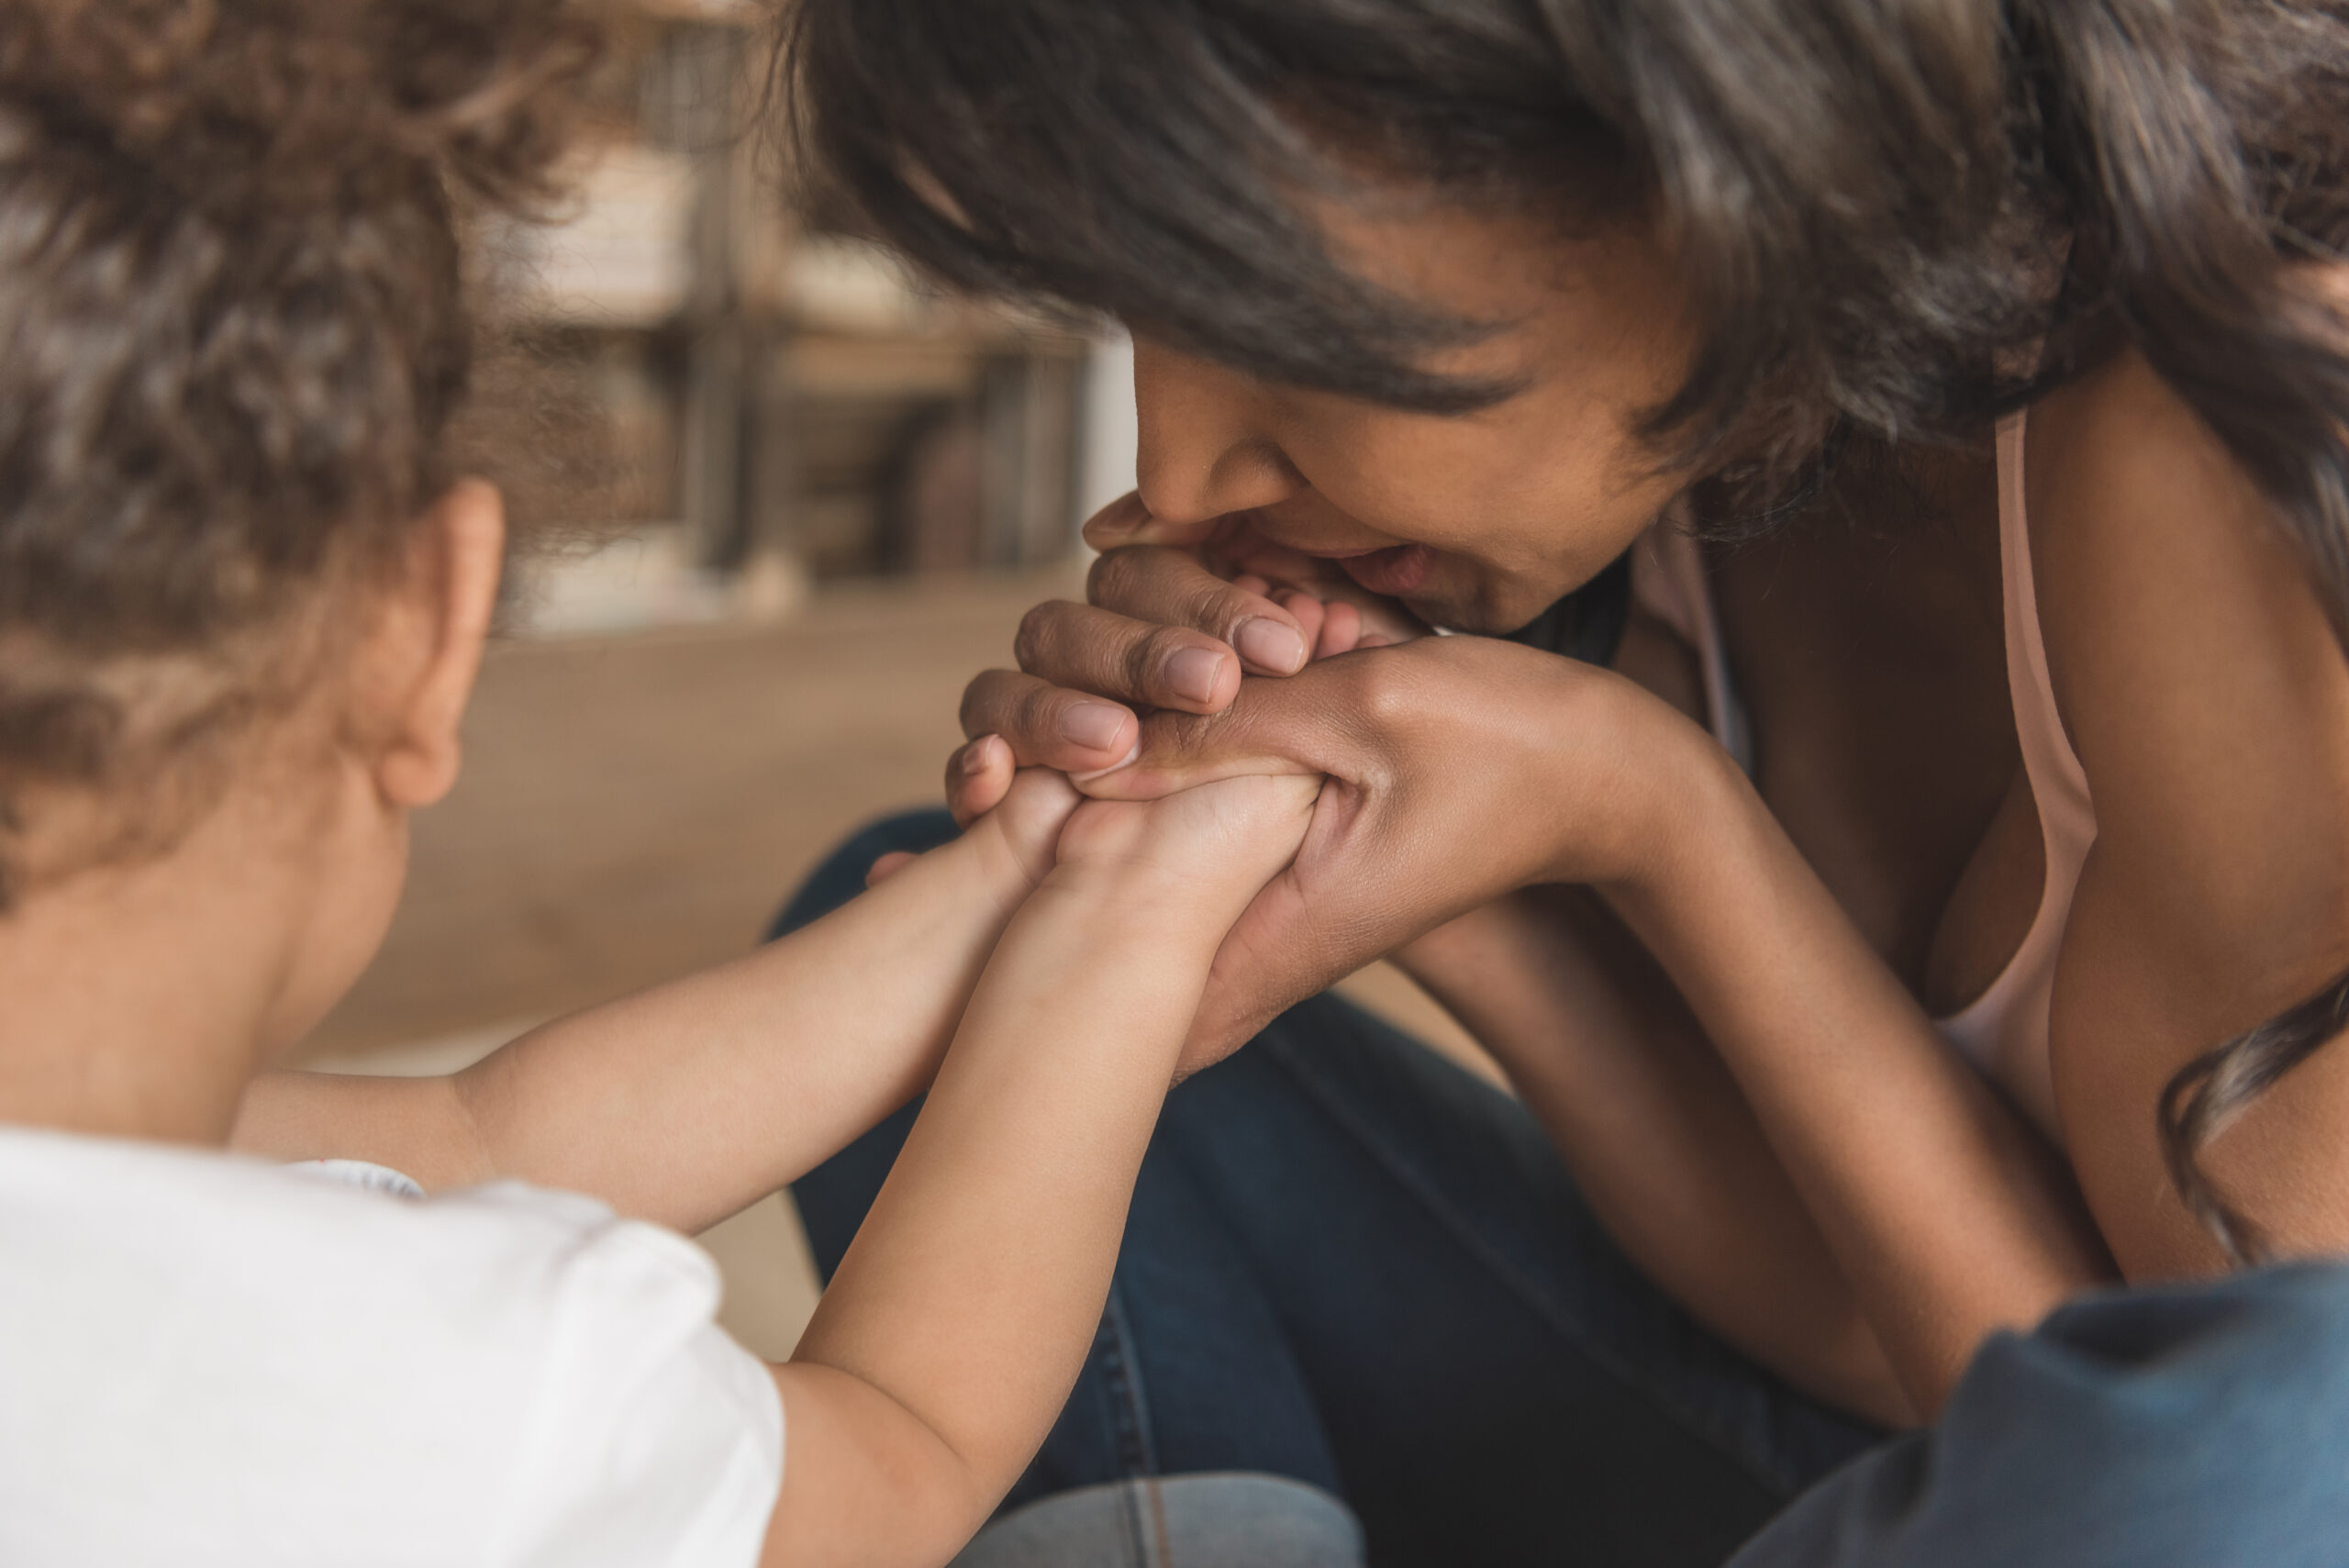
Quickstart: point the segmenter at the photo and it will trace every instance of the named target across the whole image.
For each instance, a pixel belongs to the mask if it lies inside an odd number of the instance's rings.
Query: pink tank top
[[[2098,832],[2086,775],[2067,739],[2055,704],[2037,609],[2025,506],[2024,460],[2026,417],[2018,413],[1998,428],[1998,460],[2006,654],[2009,684],[2023,765],[2038,813],[2046,873],[2037,913],[2020,947],[1997,979],[1965,1009],[1938,1022],[1943,1034],[1977,1068],[1998,1084],[2048,1136],[2059,1138],[2049,1063],[2049,1015],[2054,966],[2080,872]],[[1710,726],[1716,738],[1749,773],[1753,765],[1753,732],[1736,692],[1700,552],[1693,539],[1669,521],[1650,530],[1635,548],[1632,563],[1633,594],[1640,605],[1679,632],[1698,653],[1704,671]]]

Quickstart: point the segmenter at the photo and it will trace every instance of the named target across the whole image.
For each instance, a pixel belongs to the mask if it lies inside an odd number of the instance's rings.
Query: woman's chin
[[[1509,580],[1466,580],[1453,582],[1439,580],[1431,582],[1422,593],[1404,598],[1405,606],[1428,624],[1452,631],[1494,637],[1508,636],[1534,620],[1551,606],[1556,595],[1544,596],[1543,590]]]

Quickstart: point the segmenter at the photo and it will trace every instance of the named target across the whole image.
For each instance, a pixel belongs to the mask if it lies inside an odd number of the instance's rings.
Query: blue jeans
[[[1367,1015],[1327,996],[1292,1009],[1238,1056],[1174,1090],[1141,1172],[1108,1310],[1079,1385],[1031,1471],[962,1568],[1314,1568],[1352,1562],[1353,1539],[1320,1493],[1352,1507],[1375,1565],[1534,1563],[1545,1568],[1719,1563],[1756,1530],[1732,1568],[2349,1568],[2349,1266],[2300,1264],[2190,1286],[2104,1292],[2065,1306],[2031,1335],[1998,1335],[1984,1347],[1933,1428],[1892,1440],[1791,1392],[1690,1322],[1609,1243],[1522,1107]],[[910,1106],[804,1179],[795,1191],[822,1269],[835,1267],[912,1120]],[[778,929],[801,924],[853,895],[878,853],[942,843],[954,830],[941,813],[886,821],[846,845],[793,901]],[[1248,1485],[1231,1472],[1286,1478],[1302,1485]]]
[[[1243,1473],[1195,1473],[1168,1477],[1141,1476],[1055,1494],[998,1516],[952,1563],[949,1568],[1364,1568],[1360,1525],[1337,1499],[1295,1480]]]
[[[1713,1568],[1801,1489],[1884,1435],[1795,1393],[1690,1320],[1619,1251],[1582,1203],[1550,1142],[1524,1107],[1370,1015],[1326,995],[1290,1010],[1242,1051],[1173,1092],[1141,1173],[1108,1307],[1078,1387],[1008,1507],[1132,1477],[1246,1472],[1290,1478],[1346,1500],[1380,1565],[1514,1563]],[[798,1183],[794,1191],[821,1272],[836,1268],[911,1124],[909,1106]],[[853,896],[879,853],[934,847],[954,833],[943,813],[895,818],[858,836],[822,866],[777,922],[793,929]]]

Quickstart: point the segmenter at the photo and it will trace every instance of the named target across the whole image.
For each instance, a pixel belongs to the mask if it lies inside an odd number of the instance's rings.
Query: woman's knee
[[[1105,1564],[1175,1562],[1189,1568],[1359,1568],[1364,1561],[1363,1529],[1343,1503],[1327,1492],[1282,1476],[1229,1473],[1121,1481],[1053,1496],[998,1519],[954,1560],[953,1568],[1097,1568]]]

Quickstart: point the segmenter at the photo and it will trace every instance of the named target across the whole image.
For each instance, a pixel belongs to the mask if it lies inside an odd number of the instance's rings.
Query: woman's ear
[[[384,740],[372,760],[378,789],[388,803],[409,810],[431,805],[446,795],[456,780],[462,755],[461,726],[481,663],[495,611],[505,551],[506,520],[502,496],[483,480],[463,480],[452,486],[419,522],[409,570],[382,626],[389,680],[383,689],[394,705]]]

